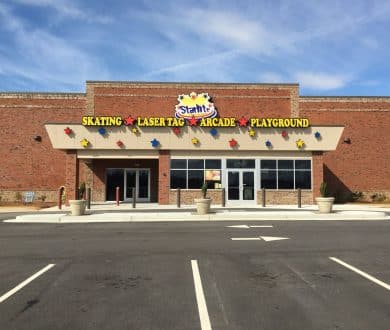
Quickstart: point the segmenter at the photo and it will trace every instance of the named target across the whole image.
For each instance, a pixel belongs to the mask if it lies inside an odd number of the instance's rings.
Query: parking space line
[[[388,290],[390,290],[390,285],[386,283],[381,281],[374,277],[362,271],[355,267],[348,264],[337,258],[333,257],[329,257],[329,259],[330,259],[351,270],[371,281],[383,287]]]
[[[7,299],[14,294],[20,290],[25,286],[44,273],[56,265],[54,264],[50,264],[45,267],[31,276],[11,290],[6,293],[0,297],[0,303],[4,302]]]
[[[191,264],[192,268],[194,283],[197,302],[200,320],[202,330],[212,330],[211,325],[205,299],[199,271],[197,260],[191,260]]]

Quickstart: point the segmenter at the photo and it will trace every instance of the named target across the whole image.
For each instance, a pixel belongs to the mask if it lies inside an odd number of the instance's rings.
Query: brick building
[[[2,141],[0,145],[0,196],[3,201],[14,200],[26,191],[34,191],[37,197],[45,196],[47,201],[55,201],[58,188],[64,185],[67,199],[75,199],[76,189],[81,182],[92,188],[93,201],[109,201],[115,198],[115,187],[120,186],[122,200],[131,202],[134,190],[138,201],[175,204],[177,188],[181,188],[183,203],[193,203],[193,198],[199,196],[202,183],[206,181],[214,204],[220,204],[224,187],[227,204],[261,204],[261,188],[267,189],[267,203],[295,203],[297,189],[302,188],[303,203],[311,203],[319,193],[320,182],[327,181],[332,194],[340,201],[348,200],[353,192],[361,191],[366,197],[390,194],[390,97],[299,97],[299,84],[239,84],[103,82],[87,81],[85,93],[0,93],[0,110]]]

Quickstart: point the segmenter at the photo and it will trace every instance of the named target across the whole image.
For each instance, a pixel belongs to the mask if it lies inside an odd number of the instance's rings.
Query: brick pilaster
[[[313,151],[312,154],[312,173],[313,181],[312,185],[313,193],[313,202],[315,202],[315,197],[320,197],[320,186],[323,181],[324,181],[323,160],[323,152],[321,151]]]
[[[169,199],[170,177],[170,151],[168,150],[160,150],[159,153],[159,166],[158,189],[158,200],[159,204],[165,205],[169,204]]]
[[[65,175],[66,179],[65,181],[66,183],[65,188],[66,186],[66,200],[68,204],[69,199],[75,199],[77,198],[76,194],[79,178],[79,162],[77,156],[77,151],[75,150],[68,150],[66,153],[66,171]]]

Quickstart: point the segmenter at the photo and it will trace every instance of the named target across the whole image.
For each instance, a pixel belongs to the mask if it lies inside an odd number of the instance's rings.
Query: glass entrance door
[[[126,173],[125,178],[125,200],[132,201],[134,197],[133,192],[135,193],[136,201],[150,201],[150,169],[126,169],[125,172]]]
[[[254,170],[228,170],[228,176],[227,180],[228,186],[228,192],[227,197],[228,201],[254,201],[255,199],[254,174]]]

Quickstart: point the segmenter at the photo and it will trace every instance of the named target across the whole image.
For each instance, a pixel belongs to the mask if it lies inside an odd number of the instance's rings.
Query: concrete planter
[[[86,207],[86,200],[69,200],[69,202],[71,209],[71,215],[76,216],[84,215]]]
[[[330,213],[332,212],[332,208],[335,198],[333,197],[316,197],[315,199],[318,206],[319,212],[320,213]]]
[[[210,213],[211,198],[202,198],[200,199],[196,199],[194,200],[196,204],[197,208],[197,214],[202,215]]]

